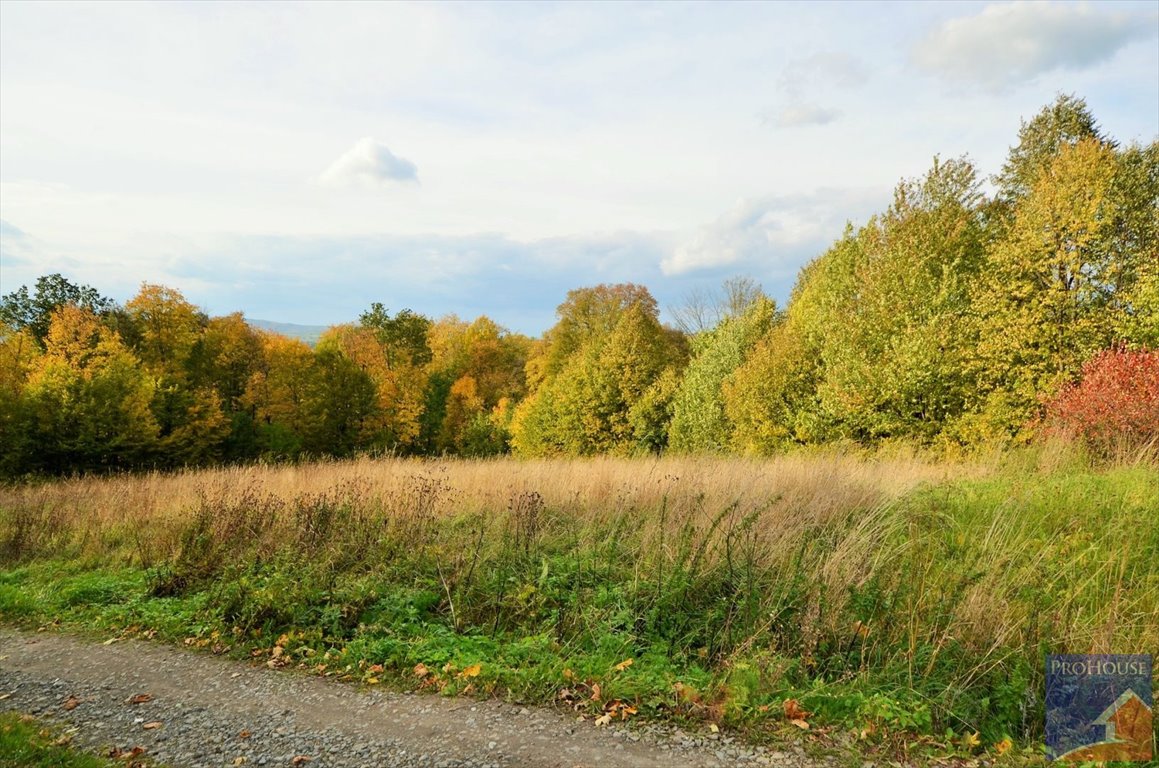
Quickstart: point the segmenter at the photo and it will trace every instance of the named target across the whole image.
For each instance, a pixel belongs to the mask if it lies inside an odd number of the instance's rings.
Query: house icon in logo
[[[1058,759],[1069,762],[1104,761],[1126,761],[1149,760],[1153,757],[1152,740],[1152,711],[1145,701],[1131,689],[1127,689],[1090,724],[1094,727],[1102,727],[1104,731],[1100,742],[1087,745],[1061,755]]]

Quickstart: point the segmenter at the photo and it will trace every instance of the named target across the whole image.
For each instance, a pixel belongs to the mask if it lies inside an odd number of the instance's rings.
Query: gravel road
[[[135,641],[101,644],[62,635],[0,628],[0,710],[32,714],[62,724],[78,746],[100,751],[145,749],[145,755],[174,768],[213,768],[239,766],[306,766],[310,768],[473,768],[519,766],[535,768],[775,766],[779,768],[821,768],[835,763],[808,758],[799,747],[787,746],[781,751],[749,746],[721,734],[693,734],[658,726],[596,728],[591,721],[578,722],[554,710],[508,704],[361,689],[326,679],[279,671],[176,648]]]

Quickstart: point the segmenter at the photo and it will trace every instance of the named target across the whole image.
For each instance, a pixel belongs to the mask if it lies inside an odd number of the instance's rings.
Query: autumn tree
[[[505,451],[510,437],[507,431],[510,404],[523,396],[526,388],[526,365],[531,344],[527,337],[509,332],[483,315],[469,324],[453,316],[448,316],[436,322],[431,329],[432,360],[428,388],[426,422],[429,436],[426,443],[430,450],[468,455],[486,455]]]
[[[1037,411],[1040,395],[1051,393],[1077,375],[1083,362],[1113,341],[1115,324],[1115,307],[1125,265],[1122,257],[1108,242],[1114,233],[1111,191],[1117,165],[1114,150],[1093,138],[1063,145],[1052,161],[1045,165],[1025,198],[1019,204],[1007,235],[990,249],[974,301],[980,327],[976,364],[980,391],[985,399],[978,427],[980,436],[1008,434],[1017,430]]]
[[[726,279],[716,291],[696,287],[686,293],[681,302],[669,309],[676,327],[687,335],[692,336],[715,328],[728,319],[744,314],[750,306],[766,296],[761,287],[753,278],[743,276]]]
[[[143,284],[138,294],[125,304],[125,310],[135,336],[135,350],[145,369],[154,377],[155,391],[152,407],[160,432],[160,461],[176,466],[201,464],[219,457],[222,444],[230,432],[230,423],[223,411],[221,394],[212,385],[198,384],[192,370],[193,354],[208,323],[207,316],[184,298],[179,291],[161,285]]]
[[[742,365],[752,349],[768,332],[775,321],[777,314],[775,302],[761,296],[752,301],[740,314],[726,316],[715,328],[703,332],[693,340],[693,358],[685,371],[673,401],[668,446],[677,452],[718,452],[729,449],[732,428],[725,412],[722,388],[725,380]]]
[[[308,407],[315,378],[315,357],[313,351],[301,341],[272,333],[261,333],[262,352],[255,369],[250,375],[240,402],[248,411],[256,426],[256,442],[259,451],[271,457],[296,457],[303,451],[308,437],[315,432]]]
[[[0,324],[0,477],[16,475],[26,470],[35,446],[32,432],[33,422],[26,391],[30,373],[36,365],[41,352],[33,332],[27,326],[20,331],[4,324]]]
[[[151,378],[114,332],[104,326],[92,311],[66,304],[53,313],[45,339],[45,352],[32,364],[27,383],[27,395],[34,421],[33,431],[36,447],[33,468],[59,472],[131,466],[149,456],[156,444],[158,427],[150,407],[155,388]]]
[[[257,454],[255,413],[244,401],[250,379],[263,363],[264,347],[261,334],[247,323],[240,312],[209,319],[191,350],[188,366],[191,386],[195,391],[213,391],[219,397],[222,411],[229,423],[229,433],[223,448],[226,459],[241,459]]]
[[[913,437],[930,441],[971,406],[975,387],[965,358],[974,343],[966,321],[970,314],[970,291],[977,280],[987,241],[986,210],[974,168],[966,159],[943,161],[937,158],[926,176],[898,184],[891,207],[862,228],[848,245],[847,273],[831,303],[837,313],[819,335],[825,375],[818,388],[821,406],[840,426],[843,435],[862,441],[887,437]]]
[[[687,354],[682,335],[671,333],[660,325],[655,301],[646,290],[630,284],[572,291],[558,310],[560,321],[548,334],[543,360],[529,362],[529,368],[541,364],[532,377],[541,376],[537,389],[518,408],[513,426],[513,444],[522,455],[585,455],[606,452],[625,453],[635,451],[641,443],[632,418],[633,409],[667,368],[683,365]]]

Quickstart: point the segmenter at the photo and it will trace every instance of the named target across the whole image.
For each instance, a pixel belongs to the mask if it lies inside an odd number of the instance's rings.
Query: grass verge
[[[32,717],[4,711],[0,716],[0,768],[142,768],[155,764],[134,760],[114,760],[101,758],[72,748],[67,736],[61,736],[57,730]]]
[[[783,730],[894,751],[923,748],[963,755],[1031,755],[1042,738],[1042,654],[1060,652],[1142,652],[1159,642],[1159,475],[1153,466],[1095,469],[1062,460],[1047,472],[1026,461],[989,468],[824,457],[780,461],[384,462],[238,471],[227,485],[218,474],[130,477],[6,489],[0,496],[0,543],[7,564],[0,578],[0,619],[144,634],[357,682],[565,705],[590,719],[648,717],[738,727],[754,738]]]

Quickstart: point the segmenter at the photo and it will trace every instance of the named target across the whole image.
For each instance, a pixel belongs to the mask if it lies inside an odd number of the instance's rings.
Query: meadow
[[[512,460],[368,459],[78,478],[0,486],[0,621],[119,635],[142,635],[366,684],[500,697],[565,706],[592,720],[661,719],[737,728],[757,739],[773,731],[895,747],[920,743],[961,753],[1033,753],[1041,742],[1043,655],[1056,652],[1148,652],[1159,644],[1159,472],[1151,459],[1095,466],[1069,447],[1042,447],[954,461],[908,452],[844,453],[832,450],[766,459],[710,458]]]

